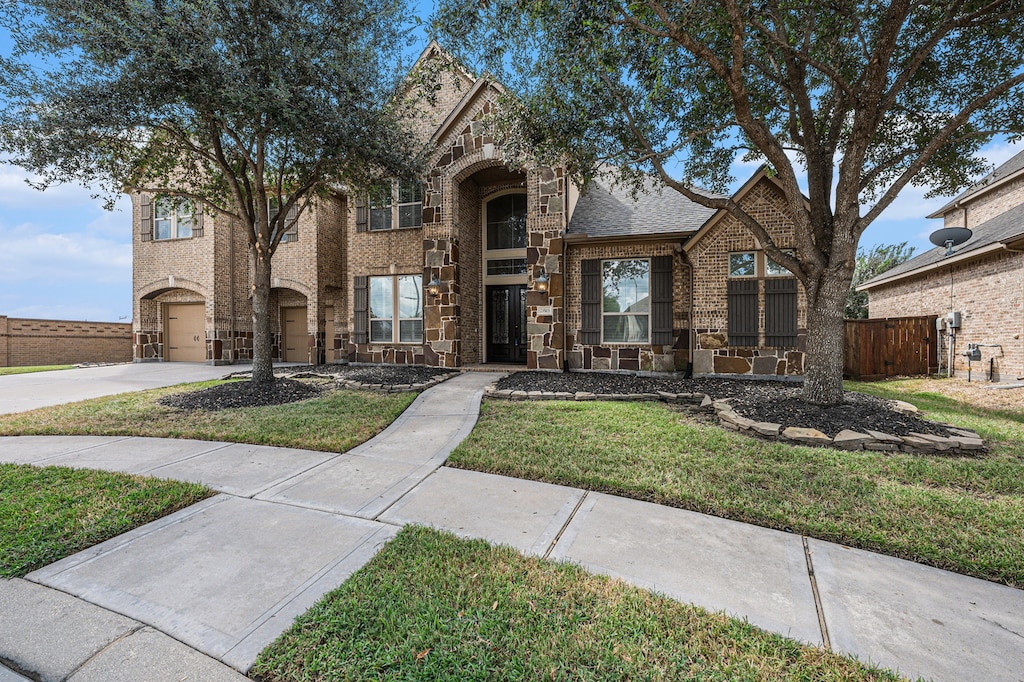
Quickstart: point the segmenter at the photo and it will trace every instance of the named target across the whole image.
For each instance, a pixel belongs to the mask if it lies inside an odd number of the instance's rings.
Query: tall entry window
[[[527,210],[525,194],[510,194],[499,197],[488,202],[486,214],[487,250],[526,249],[526,214]]]

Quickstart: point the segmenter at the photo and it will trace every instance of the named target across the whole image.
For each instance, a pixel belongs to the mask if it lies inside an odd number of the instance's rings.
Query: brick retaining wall
[[[71,364],[90,362],[130,362],[132,358],[131,324],[118,323],[10,318],[0,315],[0,366],[29,366]]]

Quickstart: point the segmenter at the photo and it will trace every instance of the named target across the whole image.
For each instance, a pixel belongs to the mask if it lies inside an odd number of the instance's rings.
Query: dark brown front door
[[[497,362],[526,364],[526,285],[487,286],[487,362]]]

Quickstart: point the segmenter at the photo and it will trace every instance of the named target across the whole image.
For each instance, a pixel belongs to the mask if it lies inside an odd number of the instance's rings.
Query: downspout
[[[689,285],[688,289],[689,297],[687,317],[689,327],[687,332],[689,336],[688,349],[687,375],[692,377],[693,371],[693,363],[696,334],[694,328],[694,317],[693,313],[694,303],[694,268],[683,245],[684,242],[680,242],[680,255],[683,263],[687,266],[689,277]]]

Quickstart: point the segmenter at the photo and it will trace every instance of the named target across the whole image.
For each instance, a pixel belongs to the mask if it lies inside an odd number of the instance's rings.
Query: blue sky
[[[106,212],[87,188],[60,185],[41,193],[26,184],[27,174],[18,168],[0,162],[0,316],[105,321],[130,320],[132,311],[131,206],[126,197],[121,199],[113,212]],[[923,217],[945,204],[946,199],[924,200],[925,190],[911,187],[866,231],[860,245],[907,242],[920,252],[931,248],[926,236],[941,224]],[[1024,145],[995,142],[983,151],[989,162],[998,165],[1023,149]],[[759,164],[735,166],[736,188],[746,180]],[[9,37],[0,34],[0,52],[8,52]]]

